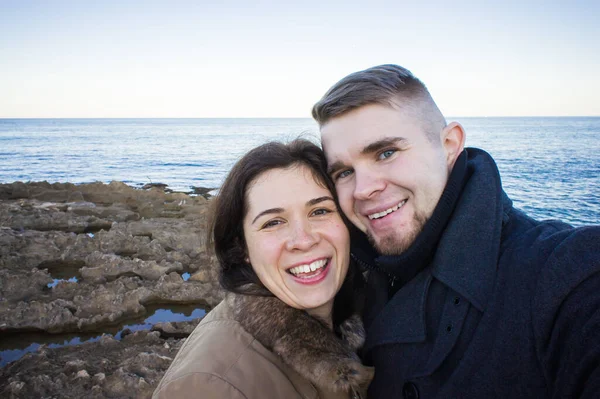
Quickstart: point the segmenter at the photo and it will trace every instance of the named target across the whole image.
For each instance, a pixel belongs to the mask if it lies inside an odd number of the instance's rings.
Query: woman
[[[250,151],[232,168],[215,201],[215,210],[210,229],[215,250],[220,263],[220,283],[228,292],[226,299],[205,317],[184,344],[154,394],[155,398],[193,397],[212,398],[361,398],[372,376],[372,369],[362,366],[355,352],[364,340],[364,331],[356,316],[351,298],[359,273],[353,273],[349,257],[349,232],[338,209],[333,186],[327,178],[325,160],[320,149],[309,141],[297,139],[289,144],[270,142]]]

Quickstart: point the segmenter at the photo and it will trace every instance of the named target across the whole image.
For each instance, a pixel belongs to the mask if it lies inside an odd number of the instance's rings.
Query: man
[[[498,170],[491,156],[477,148],[464,149],[465,133],[460,123],[447,123],[423,83],[402,66],[384,65],[351,74],[333,86],[313,108],[313,116],[319,124],[330,176],[334,180],[342,210],[357,229],[353,234],[352,257],[369,272],[364,319],[368,337],[364,349],[364,360],[375,367],[375,377],[369,389],[369,398],[600,398],[600,227],[575,228],[557,221],[538,222],[512,207],[512,202],[503,191]]]

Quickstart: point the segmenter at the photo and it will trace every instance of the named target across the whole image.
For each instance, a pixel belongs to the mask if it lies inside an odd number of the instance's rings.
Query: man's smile
[[[367,216],[370,220],[377,219],[381,218],[391,213],[396,211],[402,207],[406,202],[408,200],[402,200],[401,202],[394,206],[379,212],[375,212],[370,214],[367,214]]]

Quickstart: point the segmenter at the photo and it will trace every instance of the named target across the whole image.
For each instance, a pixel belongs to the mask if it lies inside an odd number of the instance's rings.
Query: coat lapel
[[[367,329],[367,338],[364,349],[366,355],[375,346],[391,343],[415,343],[424,342],[426,338],[425,309],[426,298],[431,281],[431,274],[425,270],[399,290],[388,303],[381,309]]]

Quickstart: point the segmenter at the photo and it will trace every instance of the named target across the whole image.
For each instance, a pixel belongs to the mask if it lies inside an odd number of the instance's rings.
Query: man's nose
[[[296,223],[293,227],[291,234],[287,242],[287,249],[291,251],[292,250],[297,250],[306,251],[319,242],[320,236],[316,230],[312,227],[308,221],[305,221]]]
[[[355,182],[354,195],[355,199],[362,200],[370,199],[385,188],[385,183],[381,177],[370,168],[366,167],[359,169],[355,169]]]

